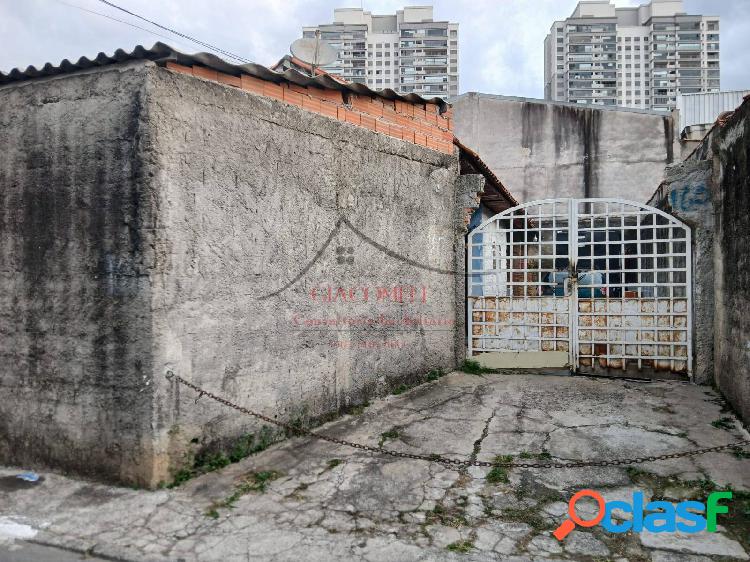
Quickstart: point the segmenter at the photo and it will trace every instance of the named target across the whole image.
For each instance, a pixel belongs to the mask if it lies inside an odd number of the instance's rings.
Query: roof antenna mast
[[[313,78],[315,77],[316,65],[319,57],[320,43],[320,38],[321,34],[319,29],[315,29],[315,48],[313,57],[311,63],[311,74]]]

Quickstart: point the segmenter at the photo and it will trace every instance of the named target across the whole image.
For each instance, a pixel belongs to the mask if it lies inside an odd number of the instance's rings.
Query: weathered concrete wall
[[[251,408],[284,418],[319,417],[360,402],[410,376],[455,365],[454,330],[456,315],[454,274],[431,272],[385,254],[343,225],[300,281],[277,293],[315,257],[343,215],[362,233],[399,255],[447,272],[455,269],[454,186],[458,171],[457,158],[310,113],[267,98],[156,69],[149,76],[156,104],[153,113],[160,202],[165,266],[155,284],[155,372],[171,368],[197,383],[216,389]],[[249,431],[254,425],[245,417],[231,415],[209,403],[178,402],[173,409],[174,391],[162,378],[164,402],[159,403],[161,443],[178,450],[196,439],[201,443]],[[326,290],[346,291],[333,302],[326,302]],[[405,302],[397,302],[393,290],[403,286]]]
[[[675,144],[673,117],[646,111],[597,109],[538,100],[469,93],[453,99],[456,137],[477,151],[510,191],[522,202],[555,197],[620,197],[641,202],[647,201],[653,192],[653,187],[661,182],[665,164],[671,163],[679,146]]]
[[[711,202],[711,186],[713,170],[711,161],[688,160],[668,167],[664,181],[648,203],[673,215],[690,226],[692,237],[693,320],[693,380],[700,384],[710,384],[714,378],[714,276],[713,261],[714,223]]]
[[[154,192],[148,187],[150,127],[146,126],[147,112],[144,74],[128,66],[0,88],[0,395],[0,462],[21,466],[51,464],[61,469],[126,481],[149,480],[153,471],[151,466],[153,387],[144,385],[153,374],[150,271],[153,267]]]
[[[695,381],[701,383],[712,383],[717,386],[746,422],[750,421],[750,372],[747,367],[750,362],[750,285],[747,280],[750,267],[747,249],[750,230],[750,100],[746,100],[724,124],[717,124],[690,155],[688,159],[667,169],[665,180],[649,203],[672,213],[692,226],[693,238],[694,320],[695,338]]]
[[[167,369],[253,409],[287,420],[324,417],[433,369],[454,367],[459,352],[455,336],[457,279],[456,196],[457,158],[314,114],[234,88],[189,77],[147,63],[4,88],[3,187],[3,298],[2,386],[18,392],[22,404],[0,404],[2,461],[20,464],[44,463],[114,479],[154,485],[191,460],[191,454],[259,428],[250,417],[236,415],[165,380]]]
[[[717,385],[746,422],[750,423],[750,318],[750,254],[747,249],[750,238],[750,98],[735,112],[724,127],[714,129],[711,136],[714,171],[714,184],[713,197],[715,228],[714,262],[715,280],[715,373]]]

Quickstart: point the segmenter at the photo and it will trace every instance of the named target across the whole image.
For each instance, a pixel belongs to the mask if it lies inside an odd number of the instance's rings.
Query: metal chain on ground
[[[323,434],[280,421],[235,404],[192,383],[175,374],[167,370],[166,377],[197,392],[196,403],[203,395],[223,405],[281,428],[292,434],[312,437],[335,444],[388,456],[433,462],[452,467],[469,467],[542,468],[540,469],[562,468],[602,467],[628,465],[694,456],[731,449],[737,449],[750,444],[750,439],[736,442],[730,444],[659,455],[620,459],[555,462],[494,462],[477,460],[448,458],[437,454],[430,455],[402,452],[345,440]]]

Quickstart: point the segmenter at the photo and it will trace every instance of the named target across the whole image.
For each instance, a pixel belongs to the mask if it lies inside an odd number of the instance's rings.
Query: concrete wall
[[[4,137],[2,144],[3,241],[2,316],[5,331],[0,347],[0,385],[18,395],[17,402],[0,404],[0,461],[26,465],[47,464],[117,480],[153,485],[191,461],[191,454],[259,428],[251,418],[237,415],[166,381],[167,369],[248,407],[287,420],[324,417],[436,367],[451,368],[457,361],[455,296],[464,277],[450,274],[457,264],[455,180],[458,172],[457,158],[288,106],[278,101],[141,63],[2,88]],[[364,236],[339,221],[343,216]]]
[[[713,169],[711,161],[689,160],[667,167],[665,179],[648,204],[671,214],[690,226],[692,237],[693,320],[693,380],[700,384],[711,384],[714,378],[714,276],[713,259],[714,223],[711,202],[711,189]]]
[[[696,363],[695,382],[715,384],[746,422],[750,422],[750,343],[750,286],[747,281],[750,268],[746,243],[750,237],[750,127],[750,101],[746,101],[723,126],[718,123],[696,148],[688,159],[667,169],[665,180],[649,203],[672,213],[692,226],[693,236],[694,318]]]
[[[127,67],[0,88],[0,366],[0,462],[18,466],[54,465],[58,469],[131,481],[151,474],[153,387],[143,384],[153,378],[152,286],[155,195],[149,180],[150,164],[146,155],[151,145],[145,74]]]
[[[619,197],[644,203],[652,195],[654,186],[661,182],[665,164],[672,162],[676,149],[672,116],[647,111],[594,109],[568,104],[472,93],[454,98],[455,134],[464,143],[476,151],[520,202],[557,197]]]
[[[714,129],[711,139],[714,169],[714,184],[713,197],[715,228],[714,262],[715,280],[715,374],[718,387],[746,422],[750,423],[750,319],[750,256],[748,249],[750,230],[750,100],[746,100],[730,119],[724,127]]]

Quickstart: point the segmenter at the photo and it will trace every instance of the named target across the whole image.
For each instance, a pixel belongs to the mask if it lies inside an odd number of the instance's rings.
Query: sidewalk
[[[588,487],[602,493],[607,500],[628,498],[633,491],[676,501],[694,497],[701,500],[714,488],[750,491],[750,458],[732,451],[623,467],[563,469],[453,469],[422,461],[375,456],[317,440],[294,438],[219,471],[191,480],[178,489],[151,492],[112,487],[46,473],[38,486],[15,486],[11,477],[20,469],[0,469],[0,561],[16,535],[35,542],[121,560],[250,561],[385,560],[652,560],[658,562],[748,559],[750,507],[737,498],[729,503],[733,519],[720,521],[719,532],[682,535],[667,533],[611,534],[598,527],[573,531],[561,544],[550,534],[565,518],[567,500],[577,491]],[[735,442],[748,436],[711,388],[679,383],[631,381],[507,373],[480,376],[454,373],[436,381],[375,403],[358,416],[348,416],[319,428],[320,432],[354,441],[410,452],[492,460],[499,455],[512,455],[514,459],[599,459],[655,455]]]

